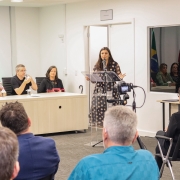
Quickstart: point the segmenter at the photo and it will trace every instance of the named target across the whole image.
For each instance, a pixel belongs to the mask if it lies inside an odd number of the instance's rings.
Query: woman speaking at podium
[[[122,74],[120,68],[119,64],[115,61],[114,60],[108,47],[103,47],[100,51],[98,60],[93,69],[95,71],[104,71],[105,69],[108,71],[114,71],[122,80],[126,75],[127,74]],[[106,100],[105,96],[93,96],[92,100],[92,104],[91,109],[90,116],[92,120],[92,123],[97,123],[97,125],[102,126],[103,121],[104,117],[104,113],[106,110],[107,109]],[[106,89],[108,91],[112,91],[112,96],[114,99],[118,99],[118,95],[116,90],[114,89],[113,88],[115,83],[113,82],[108,82],[105,87],[105,83],[103,82],[97,82],[94,91],[94,93],[98,92],[98,88],[99,90],[100,88],[102,93],[106,93]],[[113,105],[117,105],[118,103],[119,102],[114,102]],[[86,77],[87,80],[90,80],[88,79],[90,78]]]
[[[61,80],[61,79],[58,78],[58,72],[56,66],[50,66],[46,73],[46,78],[42,80],[42,81],[39,88],[38,89],[38,93],[51,92],[64,92],[64,89],[63,84]]]

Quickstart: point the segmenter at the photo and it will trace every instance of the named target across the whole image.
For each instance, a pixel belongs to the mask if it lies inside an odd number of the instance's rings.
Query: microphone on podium
[[[106,59],[102,60],[103,68],[104,72],[106,69],[106,60],[104,60]]]

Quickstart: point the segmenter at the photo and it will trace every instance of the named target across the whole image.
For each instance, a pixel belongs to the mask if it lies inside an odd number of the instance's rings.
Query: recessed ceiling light
[[[11,2],[23,2],[23,0],[11,0]]]

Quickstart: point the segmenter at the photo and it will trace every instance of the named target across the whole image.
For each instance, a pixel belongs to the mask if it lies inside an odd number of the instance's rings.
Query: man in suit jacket
[[[52,174],[54,175],[57,171],[60,160],[58,153],[56,149],[55,143],[53,139],[38,136],[34,136],[30,131],[31,122],[26,113],[24,108],[22,104],[18,102],[12,103],[6,103],[6,105],[4,105],[0,111],[0,119],[2,126],[7,127],[10,129],[17,135],[19,143],[19,157],[20,171],[16,179],[17,180],[38,180],[48,176]]]
[[[180,134],[180,112],[175,112],[177,113],[172,114],[172,116],[171,116],[169,124],[166,132],[164,131],[159,131],[158,130],[157,135],[167,136],[165,137],[173,138],[173,142],[170,154],[170,156],[173,154],[178,138]],[[165,154],[166,155],[170,144],[169,141],[166,141],[162,139],[159,140],[159,141],[162,148],[163,154]],[[157,156],[155,157],[158,165],[160,171],[162,164],[162,158]],[[156,148],[156,153],[160,153],[158,146]],[[180,158],[180,153],[179,156]]]

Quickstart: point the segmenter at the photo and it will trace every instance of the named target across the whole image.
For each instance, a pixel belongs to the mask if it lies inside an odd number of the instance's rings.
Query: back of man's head
[[[0,127],[0,180],[7,180],[14,179],[17,175],[19,171],[19,165],[17,161],[18,159],[18,152],[19,152],[17,136],[9,129],[4,127]]]
[[[123,106],[113,106],[106,111],[104,121],[104,127],[108,134],[109,139],[113,142],[118,144],[122,144],[132,143],[137,131],[137,118],[136,114],[132,110],[127,107]]]
[[[16,135],[21,134],[21,132],[23,132],[27,130],[29,126],[28,121],[28,117],[22,104],[18,102],[13,103],[11,102],[9,103],[7,103],[3,106],[2,107],[0,111],[0,119],[2,126],[7,127],[12,130]]]

